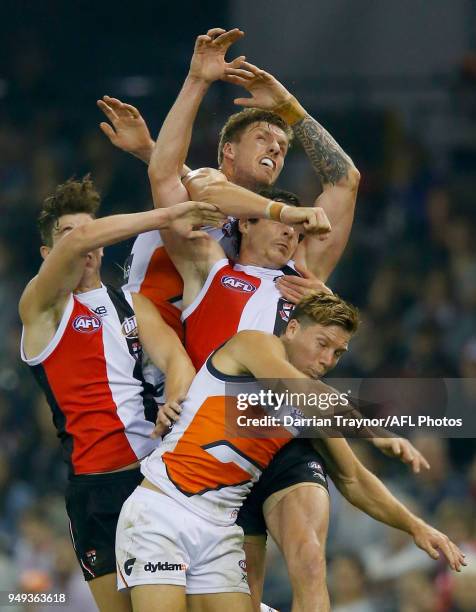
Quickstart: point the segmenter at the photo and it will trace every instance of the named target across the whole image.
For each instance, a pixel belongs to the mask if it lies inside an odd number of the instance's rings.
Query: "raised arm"
[[[239,68],[231,67],[227,68],[225,78],[228,82],[243,86],[250,93],[252,97],[235,99],[235,104],[250,107],[257,107],[273,111],[280,116],[291,126],[297,138],[301,142],[322,185],[322,194],[317,198],[315,205],[323,208],[329,219],[333,230],[329,239],[325,243],[308,238],[302,242],[296,258],[309,268],[320,279],[325,282],[337,263],[347,243],[353,220],[356,196],[360,177],[359,173],[352,161],[332,137],[316,120],[312,118],[284,86],[268,73],[247,62],[243,62]]]
[[[193,365],[175,331],[165,323],[155,306],[144,296],[140,294],[133,294],[134,309],[137,320],[139,336],[142,345],[153,362],[165,375],[165,392],[166,404],[165,411],[175,415],[180,413],[181,409],[180,404],[185,398],[196,372]],[[163,434],[171,422],[163,423],[158,419],[154,437]]]
[[[188,74],[177,98],[163,124],[153,151],[149,167],[149,173],[156,207],[164,207],[189,198],[181,182],[182,168],[188,153],[195,118],[201,103],[210,85],[223,76],[226,68],[234,66],[234,62],[227,64],[224,58],[229,47],[244,34],[238,29],[227,31],[215,27],[197,38]],[[238,63],[242,58],[234,61]]]
[[[434,559],[439,559],[438,549],[444,554],[451,568],[457,571],[461,571],[461,566],[466,564],[464,560],[464,555],[454,543],[444,534],[438,531],[410,512],[408,508],[396,499],[379,479],[363,466],[351,449],[344,438],[327,438],[313,441],[317,450],[323,455],[328,473],[339,490],[348,501],[361,510],[375,519],[388,525],[406,532],[412,536],[417,546],[423,550]]]
[[[167,229],[173,227],[185,238],[201,237],[202,233],[193,231],[194,225],[211,224],[216,223],[218,216],[215,206],[201,203],[187,202],[167,210],[156,210],[140,213],[110,216],[88,222],[74,229],[67,225],[62,228],[63,235],[47,255],[37,275],[28,285],[23,294],[19,306],[22,322],[27,325],[35,320],[39,314],[49,311],[56,313],[56,319],[60,319],[69,296],[79,284],[89,257],[94,250],[116,243],[141,233],[155,229]]]

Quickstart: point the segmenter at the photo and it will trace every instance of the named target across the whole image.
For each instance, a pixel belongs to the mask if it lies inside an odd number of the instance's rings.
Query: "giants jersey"
[[[56,333],[45,349],[38,356],[29,359],[25,356],[22,337],[21,357],[32,369],[36,379],[44,391],[53,413],[53,420],[63,447],[63,454],[72,474],[98,473],[116,470],[143,458],[158,445],[149,436],[154,428],[157,407],[152,398],[148,397],[141,371],[141,347],[137,334],[137,327],[130,294],[103,287],[80,294],[71,294]]]
[[[235,409],[232,413],[235,423],[228,421],[226,427],[225,410],[229,411],[239,393],[254,393],[259,389],[255,380],[251,377],[226,376],[213,367],[210,357],[196,376],[189,390],[180,418],[158,448],[141,463],[141,470],[145,477],[165,493],[198,515],[219,525],[229,525],[234,523],[239,509],[252,487],[273,457],[297,432],[293,428],[289,431],[283,428],[279,429],[280,438],[273,438],[276,428],[268,428],[270,437],[255,438],[242,436],[234,437],[233,432],[237,433]]]
[[[279,336],[285,328],[294,306],[282,297],[275,285],[275,281],[282,275],[297,275],[292,262],[278,270],[249,265],[233,264],[228,259],[222,259],[214,264],[202,289],[192,304],[184,310],[182,317],[185,324],[185,347],[196,369],[201,367],[210,353],[239,331],[244,330],[257,330],[274,334]]]

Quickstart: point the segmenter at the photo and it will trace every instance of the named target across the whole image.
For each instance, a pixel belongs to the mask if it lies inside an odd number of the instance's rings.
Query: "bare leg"
[[[260,606],[262,598],[265,574],[266,546],[266,535],[245,536],[244,543],[244,548],[246,559],[248,580],[248,584],[250,589],[254,612],[260,612]]]
[[[274,494],[280,497],[280,501],[272,506],[273,496],[269,497],[264,508],[265,520],[271,535],[281,550],[285,559],[293,591],[293,601],[292,612],[330,612],[330,605],[326,582],[326,571],[325,548],[329,516],[329,496],[324,488],[304,482],[302,486],[292,488],[286,495],[284,490]]]
[[[117,591],[117,578],[115,573],[111,573],[94,579],[87,583],[90,589],[100,612],[132,612],[132,607],[129,593],[126,591]]]
[[[172,585],[139,585],[132,588],[132,592],[131,596],[134,612],[187,612],[186,598],[185,593],[185,587]]]
[[[216,594],[194,595],[187,596],[187,612],[193,612],[253,612],[253,608],[250,595],[243,593],[214,593]],[[175,607],[169,609],[175,612]]]

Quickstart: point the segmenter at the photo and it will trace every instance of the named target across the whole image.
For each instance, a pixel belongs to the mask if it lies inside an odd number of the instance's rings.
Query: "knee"
[[[326,580],[326,563],[324,546],[315,538],[313,538],[296,546],[285,555],[289,573],[291,579],[294,583],[315,584]]]

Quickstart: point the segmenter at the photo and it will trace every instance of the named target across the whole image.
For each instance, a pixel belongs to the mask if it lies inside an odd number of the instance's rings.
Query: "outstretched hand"
[[[224,75],[222,79],[227,82],[244,87],[251,95],[251,97],[243,98],[235,98],[234,104],[246,107],[254,107],[272,111],[290,101],[293,97],[288,90],[273,76],[265,71],[250,63],[242,60],[239,65],[230,65],[226,67]]]
[[[103,132],[109,139],[113,145],[125,151],[134,155],[146,163],[149,163],[151,153],[155,144],[151,137],[146,123],[137,108],[118,99],[106,95],[96,102],[98,106],[106,116],[111,123],[101,122],[100,127]]]
[[[398,459],[410,466],[414,473],[419,473],[422,468],[430,469],[430,465],[424,456],[412,445],[410,441],[405,438],[397,437],[386,437],[384,438],[372,438],[372,444],[383,453],[390,457]]]
[[[177,204],[166,209],[169,216],[170,223],[168,227],[163,229],[169,229],[186,239],[192,239],[208,238],[208,234],[204,231],[197,229],[204,226],[221,227],[225,221],[226,218],[215,205],[207,203],[190,201]]]
[[[436,560],[440,559],[440,551],[444,555],[450,567],[455,571],[460,572],[463,566],[466,566],[465,555],[447,536],[420,520],[418,525],[414,530],[412,534],[416,545],[423,550],[432,558]]]
[[[200,80],[209,84],[224,77],[226,69],[231,69],[239,66],[245,58],[241,56],[229,63],[225,62],[225,56],[230,46],[244,36],[244,32],[237,28],[227,31],[221,28],[213,28],[208,31],[206,35],[201,35],[197,37],[190,66],[189,76]]]
[[[288,275],[282,275],[276,282],[276,286],[283,297],[295,305],[312,292],[332,294],[332,290],[328,287],[306,268],[298,267],[296,264],[296,269],[302,276]]]

